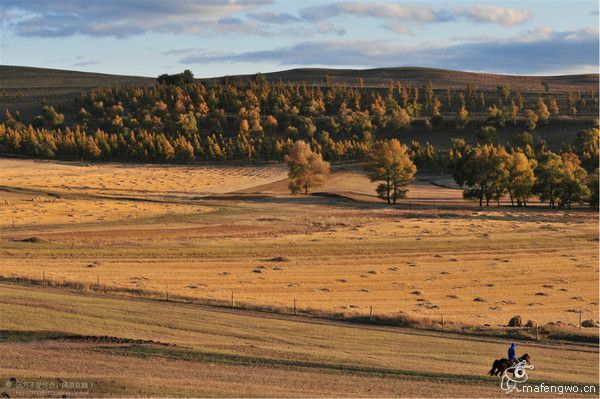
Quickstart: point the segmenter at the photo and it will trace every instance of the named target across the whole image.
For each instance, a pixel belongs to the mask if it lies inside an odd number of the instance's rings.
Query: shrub
[[[521,327],[523,322],[522,319],[523,318],[519,315],[515,315],[509,320],[508,325],[510,327]]]

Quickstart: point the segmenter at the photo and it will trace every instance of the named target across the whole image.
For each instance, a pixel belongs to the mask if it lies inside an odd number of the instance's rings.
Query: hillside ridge
[[[550,85],[550,91],[554,85],[557,90],[566,86],[575,86],[589,89],[596,88],[600,80],[598,74],[524,75],[514,75],[453,70],[447,68],[412,67],[394,67],[359,69],[313,68],[296,68],[273,72],[260,73],[270,81],[279,81],[304,82],[312,84],[323,84],[323,79],[326,74],[332,79],[332,83],[339,83],[345,79],[352,79],[344,82],[351,85],[358,83],[359,78],[364,79],[366,86],[381,87],[387,84],[389,79],[414,81],[423,84],[430,80],[438,87],[463,87],[468,83],[481,87],[487,87],[492,88],[501,83],[513,83],[515,88],[520,87],[527,88],[535,85],[537,89],[543,89],[542,82]],[[72,83],[78,83],[84,86],[120,83],[145,84],[154,84],[155,77],[131,75],[109,74],[105,73],[9,65],[0,65],[0,88],[5,89],[24,88],[19,84],[22,79],[42,79],[47,80],[61,78],[68,80],[69,86],[76,86]],[[227,77],[245,79],[256,74],[241,74],[217,77],[198,77],[198,80],[209,82]],[[88,79],[85,82],[78,79]]]

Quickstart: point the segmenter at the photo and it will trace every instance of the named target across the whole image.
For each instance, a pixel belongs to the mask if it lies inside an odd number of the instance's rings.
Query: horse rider
[[[514,343],[512,343],[508,350],[508,357],[513,363],[514,364],[518,364],[519,362],[519,360],[516,355],[516,344]]]

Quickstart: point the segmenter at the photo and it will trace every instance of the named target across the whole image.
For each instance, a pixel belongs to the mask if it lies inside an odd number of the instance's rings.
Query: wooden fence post
[[[373,309],[371,305],[370,307],[369,316],[369,320],[372,321],[372,311]]]
[[[234,293],[232,290],[231,295],[231,308],[234,308]]]
[[[167,302],[169,301],[169,297],[168,286],[167,284],[165,289],[166,295],[166,300]]]
[[[441,321],[442,331],[445,331],[445,323],[444,316],[445,315],[441,314]]]
[[[45,271],[43,271],[42,280],[42,286],[46,285],[45,284]]]
[[[579,324],[578,326],[581,330],[582,326],[582,307],[580,307],[579,312]]]
[[[296,313],[296,298],[294,298],[293,301],[293,314],[295,317]]]
[[[539,341],[539,323],[536,322],[536,340]]]

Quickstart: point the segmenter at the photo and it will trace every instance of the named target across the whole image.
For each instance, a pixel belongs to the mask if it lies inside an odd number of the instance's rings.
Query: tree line
[[[360,84],[356,87],[327,83],[323,86],[279,82],[270,84],[260,73],[247,80],[225,78],[210,85],[195,80],[189,70],[179,74],[159,76],[155,86],[133,87],[113,86],[99,88],[73,99],[72,105],[61,105],[60,111],[49,104],[41,104],[41,112],[30,121],[22,120],[17,112],[5,114],[4,123],[16,125],[31,125],[35,128],[80,130],[90,133],[99,130],[108,134],[126,135],[144,132],[163,134],[171,141],[181,137],[193,145],[196,136],[205,137],[213,135],[229,138],[241,134],[247,141],[278,137],[308,141],[326,141],[328,137],[337,142],[345,140],[364,141],[366,136],[387,137],[417,124],[429,130],[480,128],[473,120],[473,113],[484,114],[486,129],[482,134],[494,138],[495,131],[509,124],[520,125],[530,131],[554,118],[577,114],[577,109],[587,109],[598,104],[597,92],[569,93],[565,99],[549,94],[540,94],[535,97],[512,90],[508,85],[499,85],[495,93],[485,92],[474,88],[435,90],[431,82],[421,86],[390,80],[387,88],[367,88]]]
[[[451,171],[457,184],[464,188],[463,198],[479,201],[479,207],[490,205],[490,201],[496,201],[499,207],[501,198],[508,197],[512,206],[527,207],[532,197],[536,196],[551,207],[570,208],[573,203],[588,203],[593,209],[598,209],[599,194],[598,157],[598,128],[579,132],[575,148],[568,147],[558,154],[549,150],[541,142],[534,150],[528,142],[521,146],[509,146],[486,144],[469,145],[463,139],[454,139],[447,160],[447,166]],[[369,148],[364,164],[365,170],[371,181],[379,182],[376,188],[377,196],[391,204],[396,204],[397,200],[405,197],[417,171],[410,149],[395,139],[385,141],[375,141]],[[294,193],[303,192],[308,195],[309,190],[324,184],[330,169],[329,163],[323,160],[321,154],[312,150],[309,144],[303,141],[296,141],[288,147],[288,153],[283,160],[289,165],[290,190]]]

